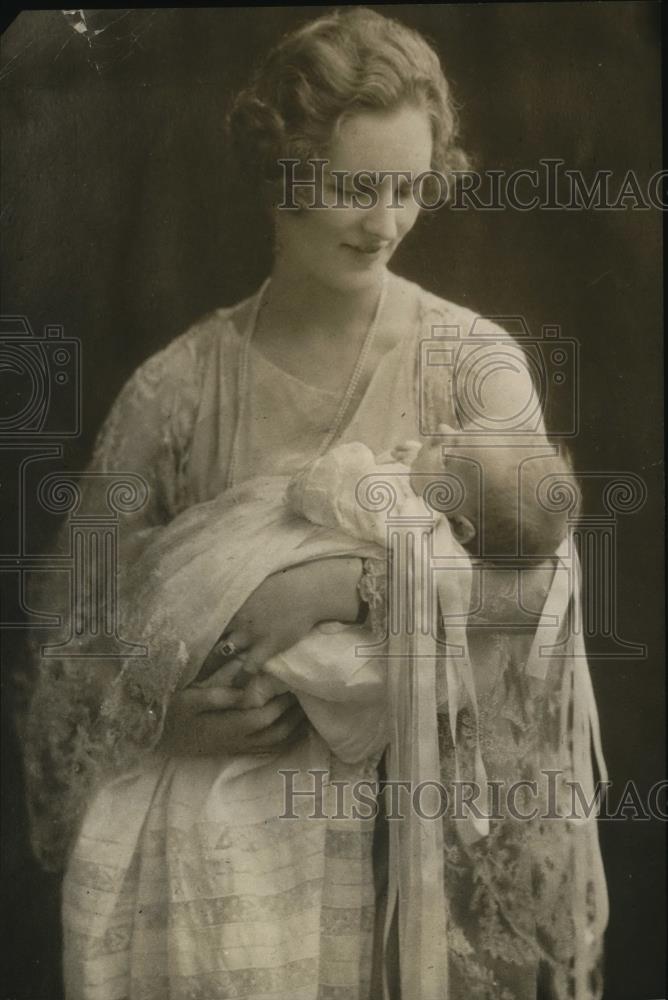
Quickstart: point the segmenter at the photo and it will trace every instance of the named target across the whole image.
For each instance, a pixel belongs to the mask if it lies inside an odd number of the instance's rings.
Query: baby
[[[392,520],[405,516],[447,516],[454,539],[475,559],[489,565],[511,559],[514,566],[526,559],[531,566],[554,554],[566,533],[566,512],[550,510],[540,502],[537,491],[542,479],[555,471],[554,457],[522,441],[480,444],[480,438],[468,426],[458,430],[440,424],[440,438],[425,444],[409,440],[376,457],[366,445],[356,442],[339,445],[306,466],[289,481],[286,493],[288,507],[315,525],[343,530],[348,536],[379,545],[376,572],[385,576],[381,558],[387,546],[388,513],[376,503],[384,486],[392,493]],[[332,700],[341,706],[346,700],[349,678],[355,678],[352,687],[377,691],[381,678],[369,661],[362,671],[352,649],[350,627],[332,623],[320,625],[299,643],[271,661],[254,678],[246,671],[243,655],[224,664],[207,683],[246,687],[242,707],[259,706],[276,693],[290,689],[317,695],[325,677],[337,677],[341,683]],[[384,608],[373,608],[369,622],[377,633],[384,634]],[[211,666],[220,664],[219,642],[210,655]],[[324,650],[332,650],[328,671],[322,672]],[[322,630],[330,632],[329,643],[322,644]],[[203,674],[213,672],[207,663]]]
[[[471,555],[492,563],[510,557],[534,559],[551,557],[565,536],[567,525],[567,510],[552,510],[540,501],[539,486],[544,478],[555,473],[555,457],[521,439],[514,443],[505,442],[480,444],[480,435],[473,434],[468,426],[459,431],[441,424],[440,433],[447,436],[447,443],[434,442],[421,446],[414,441],[395,449],[396,456],[411,462],[410,483],[417,494],[434,498],[433,507],[438,510],[438,485],[449,486],[451,491],[459,493],[459,503],[453,500],[452,509],[445,510],[454,535]]]
[[[396,496],[391,517],[400,516],[403,509],[416,511],[415,499],[420,496],[428,509],[447,516],[454,538],[474,557],[491,562],[510,557],[534,559],[552,555],[566,534],[566,512],[547,509],[540,501],[537,490],[544,477],[554,472],[554,457],[525,443],[481,444],[468,426],[458,431],[446,425],[439,425],[441,440],[425,443],[408,441],[375,458],[370,449],[358,442],[340,445],[304,468],[289,484],[286,497],[292,510],[319,525],[341,528],[355,537],[386,545],[387,512],[375,509],[372,489],[386,483]],[[368,489],[371,503],[364,499]]]

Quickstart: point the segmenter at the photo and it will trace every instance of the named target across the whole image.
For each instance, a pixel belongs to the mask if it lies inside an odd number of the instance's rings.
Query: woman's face
[[[360,112],[345,118],[335,132],[328,151],[324,177],[323,201],[329,206],[344,202],[346,207],[306,208],[300,210],[276,209],[276,250],[283,263],[334,288],[352,290],[377,285],[382,272],[401,241],[415,224],[420,209],[413,195],[412,180],[431,166],[432,146],[431,125],[426,111],[414,106],[404,105],[394,110],[385,112]],[[377,195],[374,207],[365,207],[373,198],[360,195],[357,206],[350,201],[355,188],[352,178],[359,171],[379,173],[378,183],[370,185],[368,176],[362,182]],[[312,190],[303,189],[308,199],[315,199]],[[298,199],[303,190],[295,187],[294,196]]]

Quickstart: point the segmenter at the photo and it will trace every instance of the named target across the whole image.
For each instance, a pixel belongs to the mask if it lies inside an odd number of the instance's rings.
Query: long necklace
[[[242,340],[237,385],[237,416],[226,482],[228,488],[234,485],[240,442],[240,431],[247,404],[251,341],[255,331],[261,305],[271,278],[267,278],[257,293]],[[362,375],[373,343],[387,291],[387,273],[385,271],[377,304],[346,389],[343,395],[334,420],[315,457],[322,455],[329,447],[338,434]]]

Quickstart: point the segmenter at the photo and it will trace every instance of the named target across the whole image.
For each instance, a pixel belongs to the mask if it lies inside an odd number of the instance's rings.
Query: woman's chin
[[[385,263],[378,262],[375,266],[366,268],[362,270],[350,269],[333,269],[320,276],[324,284],[333,289],[341,291],[358,292],[373,288],[377,288],[386,271]]]

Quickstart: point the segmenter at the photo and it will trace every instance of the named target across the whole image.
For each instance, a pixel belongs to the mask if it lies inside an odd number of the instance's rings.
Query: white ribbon
[[[410,800],[400,819],[390,820],[390,852],[388,898],[384,942],[386,946],[397,907],[402,997],[414,1000],[443,1000],[447,995],[447,912],[444,885],[444,851],[441,800],[441,775],[438,736],[437,671],[445,668],[449,719],[455,754],[455,780],[474,780],[481,789],[486,787],[486,775],[479,744],[477,700],[466,635],[466,623],[470,599],[472,571],[469,557],[453,539],[447,519],[439,518],[433,528],[433,542],[440,556],[453,556],[452,565],[440,573],[436,589],[430,585],[433,568],[426,545],[403,546],[402,577],[397,583],[416,611],[410,628],[404,627],[389,640],[388,699],[393,728],[388,761],[388,779],[409,784]],[[460,708],[468,702],[477,727],[473,774],[469,776],[461,762],[457,736],[457,719]],[[466,818],[459,823],[461,837],[468,843],[488,833],[489,820],[477,818],[467,807]],[[438,800],[428,811],[424,806],[425,795],[420,794],[423,815],[414,808],[413,793],[431,781]],[[446,627],[447,646],[444,654],[438,651],[435,636],[438,610],[452,620]],[[420,630],[420,613],[427,610],[428,629]],[[384,978],[384,997],[390,995]]]
[[[439,573],[436,589],[429,584],[433,570],[426,545],[404,546],[400,592],[420,611],[430,595],[429,630],[421,631],[417,610],[410,628],[404,627],[389,639],[388,704],[393,726],[388,761],[388,779],[407,782],[412,796],[402,819],[389,819],[390,837],[388,900],[384,938],[386,948],[396,910],[398,914],[401,995],[409,1000],[447,1000],[448,988],[447,910],[444,887],[442,821],[421,816],[413,807],[412,792],[424,782],[441,782],[438,739],[437,672],[445,669],[448,717],[454,752],[456,782],[472,782],[482,792],[488,785],[480,744],[478,701],[466,633],[471,594],[472,568],[465,551],[455,542],[446,518],[438,518],[431,533],[437,555],[452,557]],[[573,631],[562,690],[561,738],[565,741],[572,726],[573,778],[582,782],[586,794],[593,795],[592,742],[601,779],[608,781],[602,751],[598,718],[581,627]],[[525,668],[530,676],[545,680],[549,660],[544,651],[568,612],[579,616],[581,607],[580,565],[575,547],[567,539],[557,551],[557,565]],[[473,774],[468,774],[468,763],[463,758],[456,726],[461,708],[468,707],[474,721]],[[489,818],[478,816],[465,804],[466,816],[456,824],[460,838],[468,845],[489,833]],[[438,610],[445,616],[446,653],[437,651],[434,627]],[[577,961],[576,978],[584,976],[584,965]],[[384,970],[384,999],[390,998]],[[608,911],[604,908],[599,921],[605,925]],[[571,573],[566,572],[565,559],[570,556]],[[569,706],[572,700],[573,716],[569,727]]]

